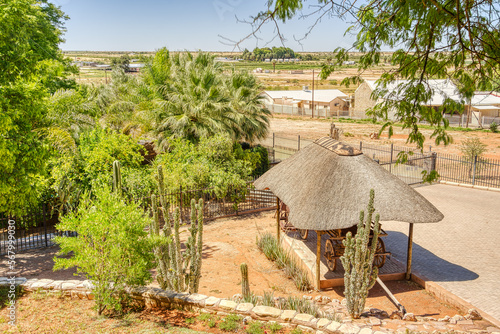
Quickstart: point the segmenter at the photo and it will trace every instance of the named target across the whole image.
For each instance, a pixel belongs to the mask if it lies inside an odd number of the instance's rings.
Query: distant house
[[[132,72],[139,72],[144,66],[145,68],[145,64],[141,63],[135,63],[133,64],[129,64],[129,71]]]
[[[303,90],[264,91],[263,94],[266,100],[267,104],[279,105],[295,107],[304,110],[303,114],[311,114],[311,110],[314,102],[314,109],[320,111],[323,115],[326,109],[332,115],[336,115],[336,112],[344,111],[349,111],[349,96],[338,89],[318,90],[314,90],[314,94],[306,85]]]
[[[354,101],[351,110],[352,116],[359,117],[366,117],[366,110],[373,107],[377,104],[383,102],[385,98],[379,98],[375,101],[371,96],[373,92],[378,86],[375,80],[365,80],[357,89],[354,94]],[[478,92],[470,101],[471,109],[475,119],[479,120],[482,116],[491,117],[498,117],[500,109],[500,97],[490,93],[482,93]],[[439,79],[434,80],[428,80],[427,83],[434,91],[431,98],[425,105],[437,108],[443,105],[445,99],[449,98],[457,102],[461,101],[456,85],[449,80]],[[406,83],[408,81],[396,81],[387,85],[387,98],[397,99],[394,93],[398,85]],[[388,114],[390,119],[393,115]],[[449,112],[453,115],[453,110]]]

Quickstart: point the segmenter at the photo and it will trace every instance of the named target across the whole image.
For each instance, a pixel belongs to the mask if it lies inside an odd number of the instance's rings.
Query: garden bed
[[[299,296],[308,295],[314,297],[320,295],[341,301],[343,297],[343,287],[338,287],[318,292],[308,292],[298,291],[292,281],[260,252],[256,245],[256,237],[265,232],[275,233],[275,222],[273,211],[246,216],[216,220],[205,225],[202,270],[199,293],[220,298],[231,298],[234,294],[241,293],[241,276],[239,267],[242,262],[248,263],[250,288],[253,293],[261,295],[265,292],[274,292],[274,296]],[[441,318],[447,315],[452,316],[459,313],[456,309],[442,303],[419,286],[411,282],[403,281],[386,282],[389,288],[408,311],[413,313],[417,316],[430,316],[436,318]],[[34,278],[47,278],[57,280],[66,279],[78,279],[83,280],[85,278],[72,276],[76,270],[52,271],[53,263],[52,259],[58,249],[52,248],[33,250],[17,255],[19,277]],[[371,290],[366,306],[383,310],[390,314],[396,308],[385,294],[381,287],[377,285]],[[3,260],[0,264],[0,276],[4,276],[7,271],[7,262]],[[158,286],[154,281],[150,286]],[[181,236],[188,236],[184,232]]]

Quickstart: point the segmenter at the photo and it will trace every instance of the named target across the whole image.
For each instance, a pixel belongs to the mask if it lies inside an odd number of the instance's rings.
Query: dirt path
[[[277,114],[271,121],[270,133],[274,132],[276,136],[283,136],[293,138],[297,138],[298,134],[303,139],[310,139],[314,140],[329,134],[331,121],[327,120],[316,120],[286,117]],[[340,140],[354,144],[359,145],[359,141],[368,142],[378,145],[390,145],[392,142],[394,145],[416,147],[415,145],[409,145],[405,143],[408,137],[408,130],[403,130],[399,127],[394,127],[394,135],[388,140],[386,131],[378,140],[370,139],[370,134],[380,130],[381,125],[375,124],[368,124],[346,123],[335,122],[337,128],[342,129],[344,134]],[[434,139],[429,139],[433,131],[429,129],[421,129],[426,138],[425,150],[428,150],[430,144],[432,151],[453,154],[461,154],[459,149],[461,142],[467,138],[478,137],[483,143],[487,145],[487,151],[483,156],[500,160],[500,133],[496,133],[475,131],[471,132],[461,131],[451,131],[447,132],[453,137],[453,143],[447,146],[442,145],[436,146]]]

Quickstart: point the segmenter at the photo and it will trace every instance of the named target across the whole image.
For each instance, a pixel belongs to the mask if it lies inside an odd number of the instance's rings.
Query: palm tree
[[[252,143],[259,139],[265,138],[268,134],[269,120],[271,113],[264,105],[263,101],[264,97],[260,93],[261,88],[257,81],[256,77],[244,72],[234,72],[226,78],[226,83],[227,91],[230,97],[231,105],[235,112],[233,117],[237,127],[234,129],[236,140],[244,140]]]
[[[145,83],[153,87],[151,91],[154,98],[151,105],[155,117],[154,132],[159,147],[167,147],[169,138],[184,138],[194,141],[220,133],[228,134],[234,141],[241,140],[253,141],[266,135],[269,122],[269,110],[262,108],[259,95],[259,87],[254,77],[248,74],[236,73],[225,74],[221,64],[215,61],[215,57],[207,53],[200,52],[195,56],[189,53],[180,54],[170,57],[162,50],[158,58],[154,58],[145,73]],[[162,68],[170,75],[162,77],[155,71]]]

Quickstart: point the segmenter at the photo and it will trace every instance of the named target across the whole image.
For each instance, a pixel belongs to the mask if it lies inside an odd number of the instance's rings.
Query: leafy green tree
[[[126,72],[129,72],[130,70],[130,57],[127,55],[121,55],[123,56],[113,58],[111,59],[111,63],[112,67],[116,69],[120,69]]]
[[[452,2],[441,0],[405,1],[373,0],[365,2],[351,0],[337,4],[324,0],[318,0],[319,7],[306,16],[318,20],[329,15],[339,18],[338,13],[342,13],[341,18],[352,17],[356,23],[347,30],[357,35],[352,49],[363,52],[357,64],[361,75],[344,80],[344,84],[360,83],[363,71],[384,61],[383,49],[388,48],[396,49],[390,61],[396,67],[383,74],[380,80],[380,89],[373,94],[373,98],[384,97],[384,101],[371,110],[371,115],[375,117],[387,118],[389,112],[393,113],[395,120],[401,122],[404,128],[409,130],[408,142],[417,144],[422,149],[425,138],[419,129],[419,122],[424,121],[435,127],[432,136],[437,143],[450,143],[451,137],[445,132],[449,122],[443,117],[443,110],[464,110],[460,106],[467,102],[476,90],[498,90],[496,79],[500,63],[500,34],[498,28],[500,13],[497,1],[458,1]],[[258,14],[256,20],[262,22],[268,21],[289,20],[300,12],[303,6],[303,0],[270,0],[266,10]],[[440,89],[428,85],[429,79],[444,78],[452,80],[458,86],[460,97],[459,101],[448,96],[444,99],[443,107],[436,110],[430,106],[431,95]],[[323,66],[322,76],[325,78],[349,57],[349,49],[338,48],[336,52],[336,64]],[[397,80],[401,80],[388,99],[387,85]],[[391,134],[393,122],[389,121],[382,126]]]
[[[54,270],[76,267],[78,272],[83,274],[92,281],[97,313],[102,314],[106,309],[110,312],[121,312],[123,305],[127,299],[126,286],[144,285],[152,279],[150,271],[153,267],[154,256],[151,250],[153,246],[144,229],[151,224],[151,220],[142,209],[133,203],[128,203],[115,194],[111,193],[109,187],[93,189],[94,199],[87,194],[83,198],[77,212],[71,212],[62,218],[57,228],[64,231],[76,231],[79,236],[72,238],[56,236],[55,240],[61,248],[59,255],[72,255],[67,258],[54,257]]]
[[[143,160],[140,152],[143,148],[130,137],[126,135],[98,128],[82,136],[80,147],[81,156],[85,164],[84,169],[89,180],[96,179],[101,175],[111,175],[113,161],[119,160],[123,167],[129,167],[138,168]]]
[[[64,77],[68,73],[65,67],[68,63],[64,61],[58,46],[62,39],[64,15],[57,7],[46,1],[24,0],[0,0],[0,87],[0,211],[15,215],[22,215],[30,205],[36,204],[40,195],[37,181],[46,171],[46,161],[49,152],[44,135],[39,131],[45,127],[48,108],[46,103],[48,94],[61,87],[69,87],[73,85]]]
[[[185,189],[213,188],[218,198],[226,196],[232,190],[240,190],[243,194],[247,187],[246,182],[254,169],[259,165],[261,157],[258,153],[247,150],[243,151],[238,144],[234,144],[229,137],[220,135],[203,139],[196,145],[186,140],[178,139],[171,142],[169,151],[157,157],[155,164],[163,166],[165,184],[169,191],[177,191],[181,186]]]

